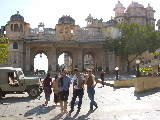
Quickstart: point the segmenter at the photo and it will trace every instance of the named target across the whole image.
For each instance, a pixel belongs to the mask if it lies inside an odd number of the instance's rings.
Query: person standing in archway
[[[71,102],[71,110],[69,111],[70,113],[74,111],[74,106],[77,96],[79,97],[78,109],[77,112],[81,112],[80,111],[82,103],[82,99],[84,94],[84,75],[81,75],[79,72],[78,68],[75,68],[74,70],[75,74],[72,79],[73,85],[73,96]]]
[[[94,99],[95,91],[95,89],[94,89],[97,83],[98,83],[98,79],[92,74],[92,70],[90,68],[88,71],[88,74],[85,75],[85,83],[87,86],[87,90],[88,96],[91,102],[90,103],[90,110],[93,110],[93,106],[96,106],[94,107],[98,108],[98,106]]]
[[[52,92],[52,88],[51,90],[52,84],[52,78],[50,77],[50,73],[48,73],[46,78],[43,80],[42,85],[44,89],[45,96],[46,102],[45,100],[45,105],[49,104],[48,103],[49,100],[50,102],[50,96]]]
[[[51,87],[53,87],[54,97],[54,101],[57,106],[58,101],[59,103],[60,101],[60,87],[59,82],[57,82],[58,75],[55,75],[55,78],[53,82],[53,86]]]
[[[62,73],[62,75],[61,75],[57,78],[57,82],[58,80],[60,84],[60,101],[61,113],[67,113],[67,102],[69,94],[69,89],[71,82],[70,78],[71,77],[67,76],[67,71],[65,68]]]
[[[102,70],[100,74],[101,81],[102,83],[103,88],[104,86],[104,78],[105,72]]]

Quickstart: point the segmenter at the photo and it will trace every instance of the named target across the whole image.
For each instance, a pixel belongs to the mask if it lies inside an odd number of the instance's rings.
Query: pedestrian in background
[[[52,92],[51,88],[52,86],[52,78],[50,77],[50,73],[48,73],[46,78],[43,80],[42,85],[44,89],[45,96],[46,102],[45,100],[45,105],[49,104],[48,103],[49,100],[50,102],[50,96]]]
[[[59,76],[57,80],[60,84],[60,101],[61,113],[64,114],[62,113],[67,113],[67,102],[69,94],[69,89],[71,82],[70,78],[71,77],[67,76],[67,71],[65,68],[62,73],[63,74]]]
[[[103,88],[104,86],[104,78],[105,72],[102,70],[100,74],[101,81],[102,83]]]
[[[78,109],[77,112],[81,112],[80,111],[82,103],[82,99],[84,94],[84,75],[81,75],[79,72],[78,68],[75,68],[74,71],[75,74],[72,79],[73,87],[73,96],[71,102],[71,110],[69,111],[70,113],[74,111],[74,106],[77,96],[79,97]]]
[[[88,71],[88,74],[85,74],[85,83],[87,86],[87,90],[88,96],[90,100],[90,110],[93,110],[93,106],[96,106],[94,107],[98,108],[98,106],[94,99],[95,91],[95,89],[94,89],[97,83],[98,83],[98,79],[92,74],[92,70],[90,68]]]
[[[57,82],[58,75],[55,75],[55,79],[53,80],[53,84],[52,88],[53,86],[54,97],[54,101],[57,106],[58,101],[59,103],[60,101],[60,86],[58,80]]]

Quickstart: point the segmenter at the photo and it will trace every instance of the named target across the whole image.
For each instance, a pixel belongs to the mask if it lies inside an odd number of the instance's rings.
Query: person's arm
[[[60,75],[56,80],[58,83],[59,81],[59,80],[64,76]]]
[[[75,88],[74,87],[76,83],[75,84],[75,80],[78,78],[74,75],[72,79],[73,87],[73,91],[75,91]]]
[[[97,80],[99,79],[95,77],[95,82],[96,82],[94,86],[95,87],[99,80]]]

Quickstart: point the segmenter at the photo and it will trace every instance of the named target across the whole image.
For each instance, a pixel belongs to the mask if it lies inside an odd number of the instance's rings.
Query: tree
[[[127,71],[129,71],[129,67],[131,62],[134,60],[140,55],[144,52],[148,50],[149,52],[153,52],[154,51],[159,47],[160,40],[160,33],[154,30],[154,27],[149,23],[148,23],[145,25],[141,25],[138,23],[132,23],[123,22],[123,23],[114,25],[119,29],[119,35],[117,38],[113,39],[110,38],[110,42],[109,40],[106,41],[109,41],[105,43],[109,45],[106,45],[107,50],[111,48],[108,46],[112,46],[116,55],[118,56],[122,56],[127,62]],[[135,57],[131,60],[129,60],[129,56],[132,56],[130,55],[135,55]]]
[[[8,57],[9,49],[8,51],[9,39],[4,37],[1,35],[0,36],[0,64],[5,62],[7,57]]]

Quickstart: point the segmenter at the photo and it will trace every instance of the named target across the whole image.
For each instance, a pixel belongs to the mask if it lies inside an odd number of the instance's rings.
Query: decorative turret
[[[118,22],[123,22],[124,20],[124,16],[125,18],[124,10],[127,8],[123,7],[123,6],[122,2],[121,4],[119,0],[118,2],[113,10],[114,12],[115,10],[115,20]]]
[[[89,16],[84,20],[87,21],[87,26],[93,24],[93,18],[90,13]]]
[[[67,16],[63,15],[58,21],[58,24],[71,24],[75,25],[75,21],[72,17],[65,15]]]
[[[122,2],[121,4],[119,0],[118,2],[113,10],[114,12],[115,10],[115,17],[122,16],[124,16],[124,10],[127,8],[123,7],[123,6]]]
[[[10,21],[23,21],[24,23],[24,17],[19,14],[19,11],[17,11],[17,14],[13,15],[10,17]]]
[[[154,25],[155,25],[155,21],[156,21],[154,18],[154,13],[157,11],[153,10],[153,6],[152,8],[148,2],[148,7],[146,8],[146,12],[147,22],[149,22],[153,24]]]

